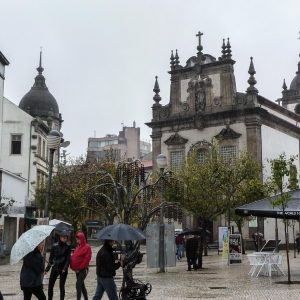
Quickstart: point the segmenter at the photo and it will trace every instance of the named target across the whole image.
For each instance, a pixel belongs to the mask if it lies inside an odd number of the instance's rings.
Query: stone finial
[[[38,72],[40,76],[44,70],[44,68],[42,66],[42,51],[41,49],[40,54],[39,67],[36,69]]]
[[[230,60],[232,56],[231,54],[232,50],[231,52],[231,46],[229,41],[229,37],[227,40],[226,51],[226,59]]]
[[[284,78],[282,89],[283,87],[283,90],[287,90],[287,86]]]
[[[161,100],[161,98],[159,94],[160,90],[157,78],[159,77],[155,76],[156,80],[155,81],[154,89],[152,90],[156,93],[155,94],[153,98],[153,99],[155,102],[155,104],[159,105],[159,103]]]
[[[175,64],[174,60],[175,60],[173,53],[173,49],[171,52],[171,58],[170,56],[171,63],[170,61],[171,69],[172,70],[176,69],[175,68]]]
[[[179,59],[178,51],[176,48],[175,61],[175,65],[178,66],[180,62]]]
[[[201,65],[203,58],[203,52],[202,54],[203,46],[201,44],[201,36],[204,34],[199,31],[197,35],[196,33],[196,37],[198,37],[198,42],[197,51],[198,49],[197,55],[198,59],[198,63],[195,65],[197,74],[200,75],[201,73]]]
[[[250,75],[249,79],[248,80],[249,85],[250,85],[247,89],[247,93],[253,93],[258,94],[258,90],[253,86],[258,82],[255,79],[254,74],[256,74],[256,72],[254,68],[253,59],[253,57],[250,57],[251,60],[248,72]]]
[[[221,50],[222,54],[222,57],[221,57],[224,61],[226,58],[226,52],[225,39],[223,39],[223,43],[221,49],[222,47],[222,52]]]

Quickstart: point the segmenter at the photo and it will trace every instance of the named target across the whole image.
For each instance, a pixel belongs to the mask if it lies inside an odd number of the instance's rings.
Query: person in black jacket
[[[60,233],[58,242],[53,244],[50,255],[48,264],[44,273],[46,276],[52,266],[49,280],[48,291],[48,299],[51,300],[53,299],[53,289],[58,276],[60,276],[59,284],[60,292],[60,300],[63,300],[65,296],[65,283],[67,278],[68,272],[68,268],[70,263],[71,247],[67,242],[68,238],[68,233],[64,229]]]
[[[188,265],[188,270],[186,271],[191,271],[191,265],[193,265],[195,271],[196,269],[197,271],[197,262],[196,264],[197,259],[197,255],[199,239],[199,235],[195,234],[193,238],[188,239],[186,242],[186,254]]]
[[[105,240],[103,247],[98,251],[96,259],[97,286],[95,294],[93,300],[101,300],[105,290],[110,300],[118,300],[117,290],[116,285],[113,278],[117,272],[115,272],[121,265],[123,268],[123,261],[115,262],[115,258],[113,253],[113,249],[114,241],[112,240]]]
[[[38,300],[46,300],[46,297],[43,291],[42,284],[42,276],[44,269],[44,265],[42,253],[44,245],[44,240],[32,251],[26,255],[23,259],[23,264],[20,275],[20,281],[21,289],[23,292],[24,300],[31,300],[32,294],[36,296]]]

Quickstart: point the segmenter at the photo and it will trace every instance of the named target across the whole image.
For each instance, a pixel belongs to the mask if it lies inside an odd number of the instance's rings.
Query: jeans
[[[197,259],[195,258],[196,259],[187,258],[188,266],[188,270],[191,270],[191,265],[193,265],[193,267],[196,271],[197,269],[197,262],[196,264]]]
[[[182,252],[183,246],[184,245],[181,244],[177,245],[177,258],[180,259],[182,258]]]
[[[98,300],[102,299],[102,297],[105,290],[107,294],[109,299],[110,300],[118,300],[117,289],[115,282],[113,278],[106,278],[97,276],[97,286],[95,294],[92,300]]]
[[[46,300],[46,297],[43,291],[42,286],[37,286],[35,287],[21,287],[21,288],[23,291],[24,300],[31,300],[33,294],[38,300]]]
[[[48,300],[52,300],[53,298],[53,289],[56,281],[59,275],[60,275],[59,283],[60,293],[60,300],[64,300],[65,296],[65,283],[67,278],[68,272],[64,272],[60,271],[51,270],[49,281],[48,292]]]
[[[84,269],[77,273],[76,272],[76,277],[77,279],[76,284],[77,296],[77,300],[80,300],[81,298],[81,293],[83,294],[84,300],[88,300],[88,296],[87,291],[85,287],[84,281],[88,273],[88,269]]]

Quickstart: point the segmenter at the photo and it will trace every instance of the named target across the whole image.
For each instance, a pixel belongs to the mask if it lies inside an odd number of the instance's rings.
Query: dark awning
[[[300,190],[294,190],[287,193],[291,195],[291,200],[287,202],[285,206],[285,211],[283,215],[283,210],[281,206],[273,206],[270,200],[275,200],[280,197],[280,195],[276,195],[272,197],[262,199],[258,201],[247,204],[236,208],[235,213],[241,216],[254,216],[274,218],[284,218],[289,219],[293,219],[300,220]]]

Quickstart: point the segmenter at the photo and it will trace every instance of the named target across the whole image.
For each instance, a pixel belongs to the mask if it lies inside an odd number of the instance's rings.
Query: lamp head
[[[165,168],[167,165],[167,159],[166,155],[162,154],[159,154],[157,157],[157,164],[158,168],[162,169],[166,169]]]
[[[49,149],[56,150],[60,144],[61,142],[61,137],[60,133],[56,130],[52,130],[48,133],[47,138],[47,146]]]

